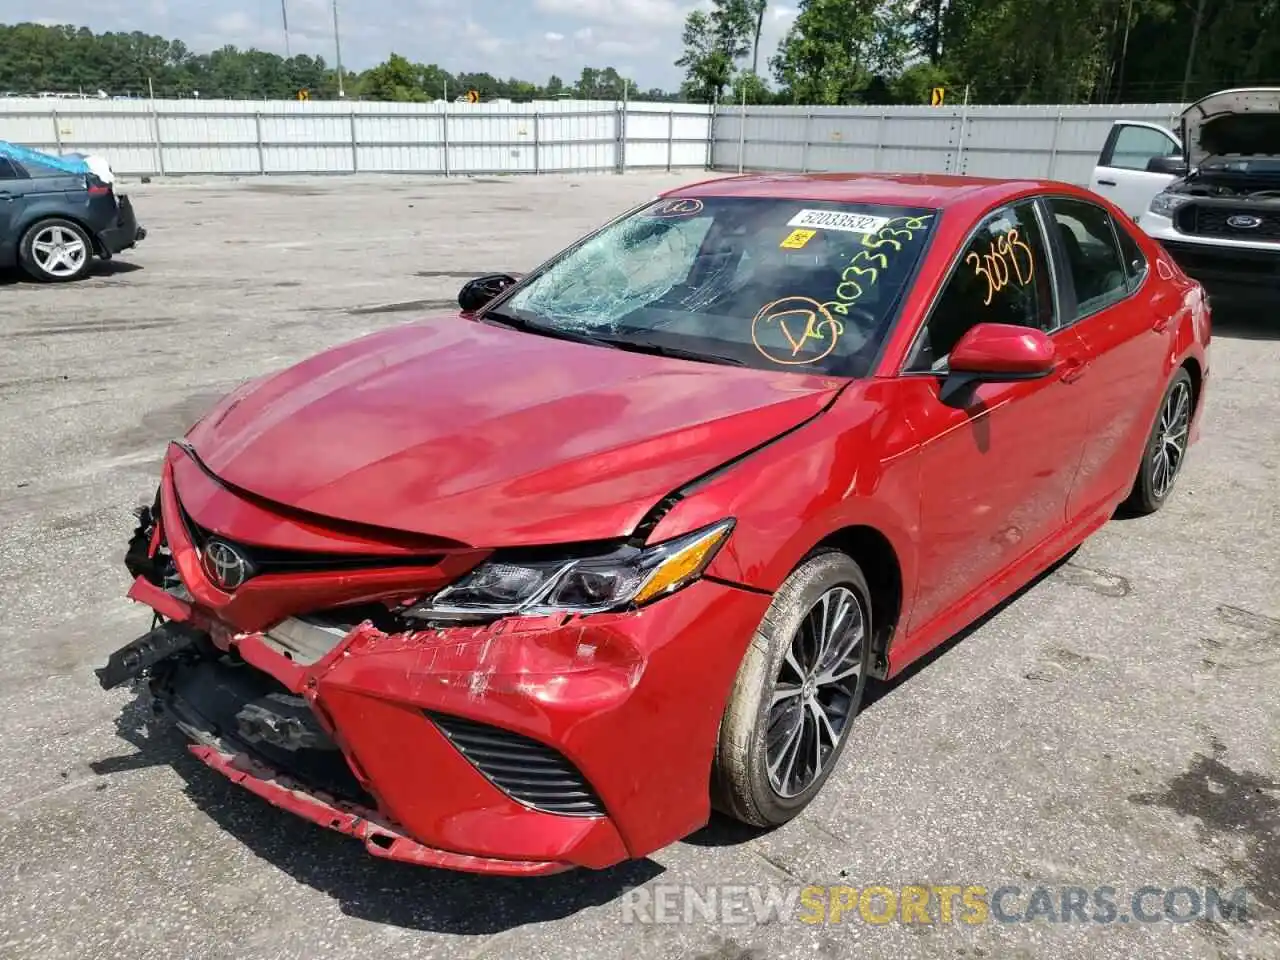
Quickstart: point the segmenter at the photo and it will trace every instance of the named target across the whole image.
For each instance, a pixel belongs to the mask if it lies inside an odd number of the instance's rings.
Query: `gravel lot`
[[[191,760],[175,736],[146,732],[132,692],[99,690],[91,669],[149,624],[145,613],[122,598],[128,582],[121,560],[134,506],[153,494],[162,447],[234,384],[336,343],[450,304],[464,279],[481,271],[529,268],[587,229],[689,175],[517,179],[334,179],[210,180],[128,186],[151,237],[85,283],[53,288],[0,277],[0,590],[2,594],[0,708],[0,957],[177,958],[691,957],[718,960],[827,957],[1280,958],[1280,546],[1275,535],[1280,504],[1280,319],[1218,318],[1204,434],[1171,505],[1153,518],[1112,522],[1063,565],[899,682],[877,689],[837,775],[806,816],[767,836],[751,836],[721,821],[650,859],[604,873],[504,882],[374,861],[356,843],[280,813]],[[1116,887],[1123,908],[1138,887],[1249,887],[1254,923],[865,923],[852,911],[842,923],[750,922],[629,923],[627,888],[740,883],[793,888],[807,884],[1021,886],[1007,908],[1022,912],[1034,886]]]

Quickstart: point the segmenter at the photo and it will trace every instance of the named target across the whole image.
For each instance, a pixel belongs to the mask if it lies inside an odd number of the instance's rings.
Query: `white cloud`
[[[565,38],[564,34],[552,31],[549,31],[544,34],[544,39],[553,43],[558,43],[564,40]]]
[[[463,36],[473,48],[487,55],[493,55],[499,52],[510,42],[491,33],[483,26],[469,19],[464,26]]]
[[[258,32],[258,24],[251,19],[244,11],[230,11],[219,16],[213,21],[213,26],[216,31],[227,36],[239,36]]]
[[[632,56],[646,52],[653,49],[655,45],[653,41],[648,41],[640,43],[616,40],[604,40],[595,45],[595,51],[604,56]]]
[[[689,12],[696,4],[681,4],[673,0],[535,0],[535,6],[540,12],[578,18],[596,22],[631,26],[656,27],[681,24]]]

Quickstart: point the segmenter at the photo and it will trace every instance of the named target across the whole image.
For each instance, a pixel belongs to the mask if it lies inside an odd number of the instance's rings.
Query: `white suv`
[[[1280,87],[1222,90],[1191,105],[1181,115],[1181,138],[1155,124],[1120,122],[1113,127],[1094,173],[1092,188],[1115,202],[1160,242],[1187,273],[1202,283],[1216,301],[1280,302]]]

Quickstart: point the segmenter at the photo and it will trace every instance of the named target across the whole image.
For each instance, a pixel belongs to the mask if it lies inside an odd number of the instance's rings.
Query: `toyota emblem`
[[[1230,227],[1238,229],[1254,229],[1258,227],[1263,223],[1262,219],[1256,216],[1244,214],[1230,216],[1227,220],[1227,223]]]
[[[235,590],[250,578],[251,570],[248,560],[237,550],[226,542],[214,539],[205,544],[202,556],[204,570],[216,587],[228,591]]]

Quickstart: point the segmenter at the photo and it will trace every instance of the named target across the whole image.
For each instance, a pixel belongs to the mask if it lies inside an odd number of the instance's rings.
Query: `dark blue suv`
[[[54,157],[43,158],[28,151],[20,157],[0,151],[0,268],[19,266],[33,278],[51,283],[77,280],[87,274],[94,256],[105,259],[136,245],[147,233],[138,223],[128,196],[116,193],[114,186],[78,164]]]

